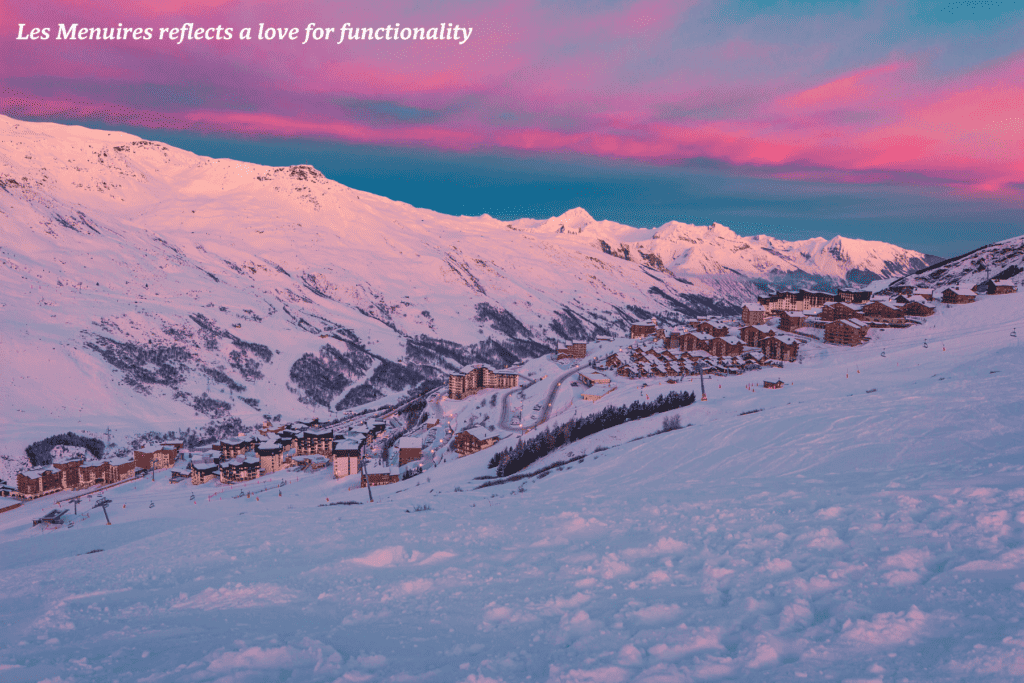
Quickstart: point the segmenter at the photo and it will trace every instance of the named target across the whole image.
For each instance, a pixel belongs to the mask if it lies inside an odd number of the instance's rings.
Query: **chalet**
[[[379,486],[400,482],[400,469],[396,466],[382,466],[378,464],[369,464],[361,479],[360,487],[373,486]]]
[[[798,329],[806,324],[807,317],[803,311],[798,312],[780,311],[779,318],[779,330],[792,331]]]
[[[220,443],[221,458],[230,459],[248,452],[254,449],[258,443],[256,439],[251,437],[238,437],[222,440]]]
[[[914,296],[900,308],[904,316],[931,316],[934,312],[934,308],[926,305],[923,301],[916,301],[918,297]]]
[[[475,364],[463,368],[459,374],[453,374],[449,376],[449,398],[458,400],[484,389],[498,389],[513,388],[518,386],[518,375],[511,373],[500,373],[483,364]]]
[[[914,288],[909,295],[914,296],[920,296],[927,301],[933,301],[933,289],[929,288]]]
[[[50,464],[21,471],[17,475],[17,485],[18,497],[29,499],[55,492],[62,489],[62,480],[61,471]]]
[[[902,307],[894,303],[886,301],[871,301],[863,306],[861,312],[862,316],[869,319],[882,320],[887,320],[903,318],[905,314]]]
[[[826,325],[824,329],[824,341],[828,343],[855,346],[861,343],[865,339],[868,328],[868,324],[858,320],[848,319],[838,319]]]
[[[729,337],[714,337],[708,344],[708,351],[711,355],[719,357],[728,356],[737,356],[743,352],[743,341],[737,337],[727,336]]]
[[[749,303],[742,306],[742,321],[744,325],[764,325],[766,321],[766,310],[760,303]]]
[[[871,292],[864,290],[848,290],[838,289],[834,299],[835,302],[852,303],[860,303],[868,301],[871,296]]]
[[[572,341],[567,344],[565,348],[556,348],[556,357],[558,360],[571,358],[576,359],[580,359],[585,358],[587,354],[586,349],[587,345],[585,341]]]
[[[964,287],[957,288],[948,288],[942,291],[942,303],[953,304],[965,304],[975,302],[976,294],[968,288]]]
[[[220,479],[221,483],[232,483],[253,480],[260,476],[260,459],[253,450],[246,453],[221,462],[220,469]]]
[[[740,338],[747,346],[755,346],[765,337],[775,335],[775,331],[768,326],[759,324],[760,325],[749,325],[740,329]]]
[[[695,351],[693,350],[709,351],[709,342],[713,339],[710,335],[698,332],[688,332],[680,337],[680,348],[684,351]]]
[[[11,497],[18,490],[12,487],[4,480],[0,480],[0,497]]]
[[[150,470],[170,468],[176,460],[178,453],[177,449],[163,446],[155,446],[141,449],[134,451],[135,466],[142,469]]]
[[[855,319],[861,317],[862,304],[849,304],[841,302],[823,305],[820,316],[823,320],[830,321],[849,319]]]
[[[792,337],[788,335],[771,335],[763,338],[757,343],[760,348],[765,359],[770,359],[793,362],[797,359],[799,348],[799,343]]]
[[[587,387],[591,387],[597,384],[608,384],[611,380],[606,376],[602,374],[594,372],[581,372],[578,376],[579,380]]]
[[[401,437],[398,441],[398,463],[401,468],[410,462],[421,459],[422,455],[422,442],[421,438],[415,437]]]
[[[774,381],[764,380],[763,387],[767,389],[778,389],[784,387],[784,382],[781,380]]]
[[[457,434],[452,443],[452,449],[462,457],[475,453],[498,442],[499,438],[497,435],[490,435],[485,428],[478,426],[463,431]]]
[[[986,289],[986,293],[990,295],[1008,294],[1017,292],[1017,288],[1010,280],[990,280]]]
[[[297,455],[311,455],[315,454],[324,455],[329,455],[333,447],[334,434],[331,429],[306,429],[297,439]]]
[[[729,333],[729,327],[726,325],[717,326],[710,322],[706,321],[701,321],[696,326],[696,330],[701,333],[715,337],[726,337]]]
[[[341,478],[358,473],[359,469],[360,450],[357,442],[350,440],[341,440],[335,445],[333,455],[333,472],[334,478]]]
[[[635,339],[642,338],[654,334],[657,330],[657,321],[653,317],[649,322],[641,323],[632,323],[630,329],[630,338]]]
[[[277,441],[264,441],[257,444],[255,451],[260,460],[260,468],[263,473],[273,473],[284,468],[283,457],[284,445]]]

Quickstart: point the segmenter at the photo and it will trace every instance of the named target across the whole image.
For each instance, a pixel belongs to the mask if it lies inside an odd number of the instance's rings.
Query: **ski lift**
[[[154,508],[155,506],[155,504],[152,500],[149,505],[149,508]]]
[[[1015,338],[1017,337],[1016,328],[1013,328],[1013,329],[1010,335],[1011,337]]]
[[[881,357],[886,357],[886,353],[884,348],[883,351],[881,353]]]
[[[195,499],[194,491],[190,496],[190,501],[194,501]]]
[[[926,340],[925,338],[923,345],[924,348],[928,348],[927,338]]]

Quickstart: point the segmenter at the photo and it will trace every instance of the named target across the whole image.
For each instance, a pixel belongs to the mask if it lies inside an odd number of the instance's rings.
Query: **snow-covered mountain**
[[[939,262],[917,272],[895,280],[890,286],[911,286],[938,289],[953,286],[962,286],[971,287],[991,279],[1002,279],[1009,280],[1019,287],[1024,286],[1024,236],[1018,236],[978,248],[966,254]]]
[[[68,429],[171,429],[234,416],[249,424],[264,414],[308,414],[342,409],[437,381],[445,371],[475,360],[505,366],[546,351],[560,340],[625,330],[631,320],[655,315],[670,324],[696,314],[733,311],[767,285],[846,285],[866,278],[898,276],[926,265],[925,255],[886,244],[842,239],[786,242],[766,237],[741,237],[721,225],[702,227],[672,222],[652,231],[594,219],[581,208],[545,221],[448,216],[345,187],[307,166],[276,168],[200,156],[126,134],[52,124],[24,123],[0,116],[0,329],[5,387],[0,404],[6,424],[0,449],[18,453],[26,442]]]

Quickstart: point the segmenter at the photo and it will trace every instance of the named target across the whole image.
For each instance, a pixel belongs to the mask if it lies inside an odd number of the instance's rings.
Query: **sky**
[[[768,234],[789,239],[823,235],[881,239],[946,257],[1024,230],[1024,0],[958,0],[954,2],[782,2],[739,0],[604,0],[483,2],[392,0],[364,3],[204,0],[123,3],[0,0],[0,112],[9,116],[123,130],[205,154],[278,165],[310,163],[341,183],[447,213],[540,218],[581,205],[596,217],[649,228],[673,219],[696,223],[722,222],[743,234]],[[459,26],[473,29],[458,40],[348,40],[336,44],[344,24],[359,28]],[[155,28],[153,40],[58,40],[61,24],[85,27]],[[159,30],[189,23],[201,28],[232,27],[232,40],[159,39]],[[297,39],[258,39],[258,25],[298,29]],[[334,30],[330,38],[303,43],[309,23]],[[21,40],[35,28],[50,28],[49,40]],[[253,27],[253,39],[239,39],[243,27]]]

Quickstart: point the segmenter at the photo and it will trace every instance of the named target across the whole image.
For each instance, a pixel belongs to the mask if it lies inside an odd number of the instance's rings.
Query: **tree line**
[[[695,395],[690,392],[678,392],[674,391],[648,402],[634,401],[631,405],[609,406],[600,412],[583,417],[575,418],[553,428],[549,428],[528,440],[522,440],[494,455],[488,464],[490,468],[499,467],[499,476],[507,476],[520,471],[561,446],[577,441],[599,432],[628,422],[689,405],[695,401]]]

